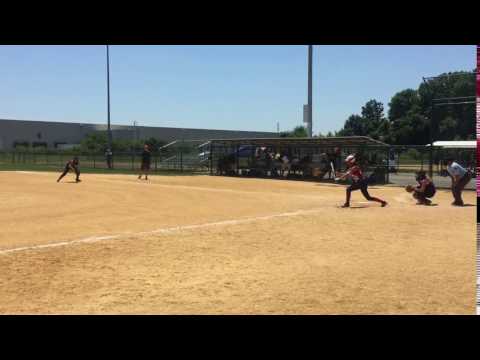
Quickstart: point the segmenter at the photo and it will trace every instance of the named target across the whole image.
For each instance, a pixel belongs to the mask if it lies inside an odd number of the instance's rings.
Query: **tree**
[[[433,114],[431,105],[433,98],[445,98],[474,96],[476,91],[476,79],[470,72],[460,71],[461,72],[445,73],[436,78],[431,79],[426,83],[422,83],[419,87],[418,92],[420,97],[421,111],[428,120],[433,119],[433,123],[431,127],[433,140],[452,140],[456,137],[463,139],[473,138],[476,132],[475,125],[475,104],[463,104],[435,107]]]
[[[367,130],[366,125],[362,116],[358,115],[350,115],[350,116],[346,121],[343,128],[337,133],[337,136],[363,136],[367,135]]]
[[[421,105],[421,99],[417,90],[410,89],[406,89],[395,94],[392,98],[389,104],[389,130],[388,142],[394,144],[410,144],[423,145],[428,143],[428,124]]]
[[[308,137],[308,134],[306,128],[303,126],[296,126],[292,131],[288,132],[282,132],[280,133],[280,137]]]
[[[390,121],[395,121],[395,120],[406,116],[408,112],[412,111],[414,108],[418,113],[420,110],[420,99],[418,91],[411,89],[406,89],[395,94],[391,99],[389,104],[389,108],[388,117]]]
[[[382,103],[374,99],[372,99],[365,104],[362,108],[362,115],[364,126],[364,135],[369,136],[375,139],[377,139],[388,134],[384,133],[388,128],[387,121],[384,115],[384,107]]]
[[[148,144],[155,153],[159,147],[165,144],[165,142],[161,140],[152,137],[148,139],[135,140],[127,139],[112,139],[112,148],[111,150],[115,153],[122,152],[139,151],[143,148],[144,144]],[[108,143],[107,136],[106,132],[95,132],[88,135],[81,141],[80,148],[81,151],[101,153],[107,149]]]
[[[421,83],[417,89],[405,89],[393,95],[389,104],[388,119],[385,118],[383,104],[375,100],[368,101],[362,108],[361,115],[351,115],[346,121],[342,129],[335,134],[339,136],[368,136],[391,144],[404,145],[426,145],[432,136],[433,140],[475,139],[475,104],[465,104],[436,107],[432,114],[432,98],[444,98],[474,96],[476,87],[475,77],[468,72],[454,72],[456,73],[442,74],[436,78],[431,79],[426,83]]]
[[[108,140],[106,132],[102,132],[98,131],[100,132],[95,132],[87,135],[81,142],[80,144],[80,148],[84,151],[93,152],[100,152],[104,150],[107,146]]]
[[[295,127],[292,133],[292,137],[308,137],[308,134],[306,128],[303,126],[299,126]]]

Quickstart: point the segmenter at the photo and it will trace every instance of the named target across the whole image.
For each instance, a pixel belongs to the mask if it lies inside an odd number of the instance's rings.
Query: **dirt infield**
[[[473,191],[463,193],[465,202],[474,205],[461,208],[451,206],[452,196],[448,191],[439,191],[432,207],[417,206],[405,191],[396,187],[371,187],[371,194],[385,198],[390,204],[385,208],[365,201],[359,192],[353,193],[351,209],[338,208],[344,201],[344,186],[302,182],[198,176],[167,177],[153,176],[148,182],[129,175],[82,175],[83,182],[76,184],[70,175],[57,185],[55,173],[26,173],[0,172],[0,314],[342,314],[475,314],[476,197]]]

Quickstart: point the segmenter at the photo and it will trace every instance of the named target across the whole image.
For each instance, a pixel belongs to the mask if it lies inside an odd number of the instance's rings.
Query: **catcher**
[[[74,157],[73,159],[69,160],[66,164],[63,172],[58,179],[57,182],[61,182],[60,181],[63,177],[67,175],[67,173],[71,170],[75,172],[76,176],[76,181],[77,183],[81,181],[79,177],[80,177],[79,165],[79,161],[78,157]]]
[[[339,181],[348,177],[352,178],[352,183],[346,190],[346,203],[341,207],[345,208],[350,206],[351,192],[357,190],[361,190],[362,194],[368,201],[372,201],[380,203],[382,207],[386,207],[387,202],[381,199],[371,196],[368,191],[368,185],[369,179],[364,176],[360,167],[357,163],[355,155],[349,155],[345,161],[349,170],[346,173],[335,178],[335,181]]]
[[[431,205],[431,200],[428,198],[433,198],[436,192],[435,186],[432,180],[426,175],[425,171],[420,171],[416,173],[416,180],[418,184],[416,187],[411,185],[407,185],[406,190],[407,192],[412,193],[413,197],[417,200],[417,205]]]

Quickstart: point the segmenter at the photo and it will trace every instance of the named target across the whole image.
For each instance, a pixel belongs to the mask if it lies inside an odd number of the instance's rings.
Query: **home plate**
[[[394,198],[397,202],[404,203],[411,203],[412,201],[411,195],[407,194],[403,194],[405,195],[395,196]]]

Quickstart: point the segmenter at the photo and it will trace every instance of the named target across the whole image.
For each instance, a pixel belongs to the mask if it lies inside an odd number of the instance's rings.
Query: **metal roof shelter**
[[[362,146],[375,147],[388,147],[389,145],[383,142],[364,136],[351,136],[349,137],[300,138],[291,137],[281,138],[258,138],[236,139],[221,139],[211,140],[211,143],[218,145],[227,145],[231,146],[238,145],[277,146],[308,146],[331,147],[358,147]]]
[[[322,137],[308,138],[286,137],[270,138],[218,139],[212,140],[202,145],[202,149],[208,146],[210,174],[216,169],[216,174],[244,175],[254,177],[278,177],[280,166],[272,157],[271,150],[287,155],[291,163],[287,177],[291,175],[305,179],[325,176],[328,162],[323,155],[338,147],[343,154],[336,157],[334,168],[338,170],[343,166],[340,157],[350,153],[357,153],[365,165],[364,171],[377,173],[379,178],[385,175],[388,183],[388,174],[381,175],[380,170],[385,168],[384,161],[388,158],[389,144],[364,136],[348,136],[346,137]],[[267,148],[267,152],[257,152],[258,148]]]
[[[471,141],[437,141],[433,143],[434,148],[435,147],[440,147],[445,148],[460,149],[462,148],[467,149],[475,149],[477,146],[477,142],[478,141],[475,140]],[[426,145],[430,147],[430,144]]]

